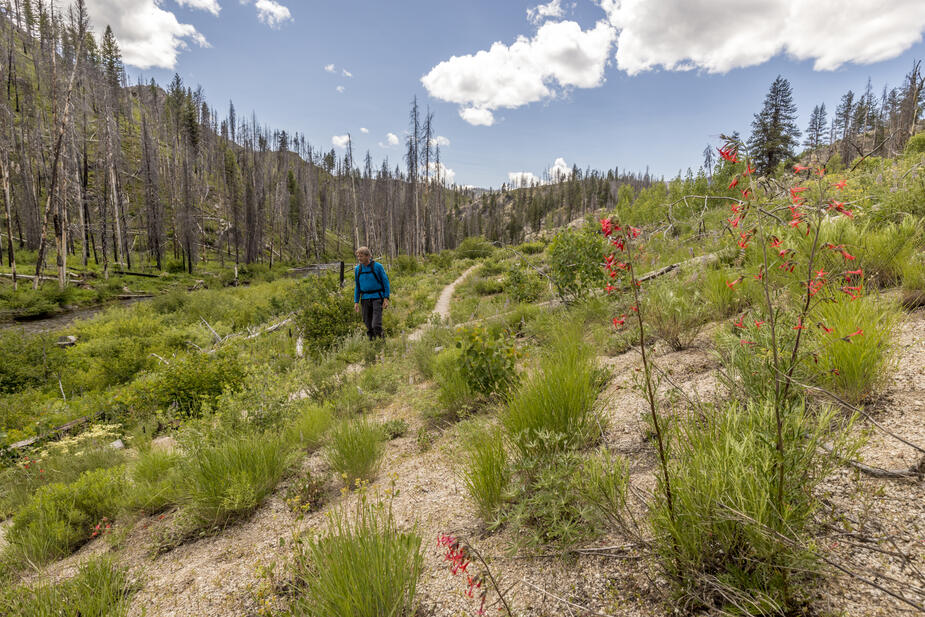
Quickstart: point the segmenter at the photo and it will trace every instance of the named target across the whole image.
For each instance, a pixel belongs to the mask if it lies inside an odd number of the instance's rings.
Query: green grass
[[[330,406],[321,406],[311,403],[304,405],[301,411],[294,421],[287,428],[287,441],[297,445],[304,450],[310,452],[315,450],[321,446],[325,435],[332,425],[333,419],[333,414]]]
[[[699,291],[690,291],[690,286],[681,281],[655,281],[647,287],[643,307],[646,324],[650,327],[655,335],[660,338],[674,350],[679,351],[690,346],[708,317],[704,300]]]
[[[876,394],[888,378],[890,371],[894,366],[893,334],[901,313],[893,303],[874,296],[864,296],[852,301],[845,300],[823,304],[816,315],[833,332],[827,333],[818,329],[814,332],[816,341],[818,362],[812,365],[814,382],[853,403],[861,402]]]
[[[649,518],[660,566],[672,584],[676,603],[692,609],[715,608],[754,615],[787,614],[797,605],[798,591],[818,570],[808,530],[817,505],[812,491],[849,452],[842,432],[830,428],[835,415],[829,409],[811,413],[798,403],[783,414],[783,511],[777,507],[778,482],[777,465],[781,460],[775,448],[776,425],[773,404],[754,401],[747,405],[733,404],[683,416],[671,429],[669,455],[672,507],[668,505],[661,480]],[[818,445],[824,442],[835,448],[836,455],[826,455]]]
[[[328,462],[332,469],[342,477],[346,486],[355,486],[374,478],[384,452],[382,427],[365,419],[357,419],[349,421],[343,421],[330,431],[329,442],[326,454]]]
[[[389,503],[368,500],[368,496],[363,494],[352,509],[342,505],[331,513],[328,528],[319,535],[304,542],[297,558],[296,574],[298,596],[291,610],[292,615],[311,617],[397,617],[414,614],[417,585],[423,570],[422,540],[416,530],[403,531],[398,528]]]
[[[476,506],[482,519],[486,521],[494,521],[505,498],[505,494],[510,482],[510,467],[503,434],[498,428],[490,429],[471,421],[457,427],[463,444],[462,480],[470,498]]]
[[[580,342],[580,337],[567,331],[557,337],[548,353],[540,360],[539,367],[511,396],[501,418],[505,431],[521,454],[531,450],[531,444],[542,441],[552,444],[564,443],[571,447],[582,447],[594,441],[601,433],[602,419],[594,407],[601,384],[601,374],[596,365],[591,347]]]
[[[184,506],[197,525],[202,528],[220,527],[253,511],[276,486],[288,467],[291,459],[289,452],[278,439],[268,434],[242,434],[232,436],[213,445],[208,445],[189,454],[182,470],[184,481]]]
[[[130,580],[126,571],[118,566],[109,557],[93,558],[81,566],[73,578],[54,584],[20,585],[0,591],[0,614],[10,617],[122,617],[127,614],[136,585]]]

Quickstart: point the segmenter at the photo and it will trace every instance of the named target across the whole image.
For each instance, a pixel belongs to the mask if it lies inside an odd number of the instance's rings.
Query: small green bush
[[[525,242],[514,248],[520,252],[527,255],[540,254],[546,249],[546,244],[540,241],[534,242]]]
[[[463,240],[455,250],[457,256],[461,258],[478,259],[489,257],[494,251],[494,247],[486,238],[479,236],[473,236]]]
[[[683,290],[676,281],[662,281],[650,285],[646,292],[646,301],[644,305],[645,320],[655,334],[676,351],[689,347],[699,332],[707,317],[704,303],[699,293]]]
[[[60,583],[45,585],[19,585],[0,592],[0,614],[12,617],[122,617],[127,614],[132,596],[137,588],[130,580],[127,572],[107,557],[92,559],[81,565],[76,576]]]
[[[463,438],[463,482],[470,497],[477,507],[482,520],[491,522],[495,519],[504,500],[510,479],[510,468],[502,432],[497,429],[489,429],[471,422],[464,426],[460,426],[459,430]]]
[[[125,490],[124,465],[108,469],[102,469],[86,472],[72,483],[52,483],[39,489],[29,504],[14,517],[12,528],[8,531],[9,547],[15,561],[19,563],[43,564],[67,555],[91,537],[94,525],[98,523],[105,517],[111,519],[120,511]]]
[[[925,152],[925,132],[921,132],[912,136],[907,142],[904,149],[904,155],[919,155]]]
[[[541,359],[539,367],[511,396],[501,419],[507,434],[522,455],[534,450],[538,443],[540,447],[553,446],[582,447],[591,443],[600,432],[603,421],[594,408],[603,377],[596,365],[591,347],[583,343],[577,333],[566,331],[557,337],[549,353]]]
[[[44,385],[48,379],[63,369],[65,365],[65,357],[63,349],[57,347],[51,337],[43,335],[30,336],[14,331],[0,333],[0,347],[3,351],[3,360],[0,364],[0,395],[18,392],[26,388]]]
[[[341,290],[333,278],[321,278],[316,287],[309,291],[305,307],[296,317],[296,323],[305,340],[306,348],[316,352],[330,349],[339,340],[357,329],[357,323],[351,296],[346,295],[349,288]]]
[[[276,486],[289,466],[289,453],[278,440],[268,434],[243,434],[232,436],[215,444],[210,444],[189,453],[183,470],[186,511],[198,527],[207,529],[222,526],[253,511]]]
[[[393,440],[404,436],[407,432],[409,427],[406,421],[402,419],[392,419],[382,423],[382,430],[384,435],[387,440]]]
[[[483,396],[504,395],[517,381],[516,366],[517,352],[509,338],[502,333],[494,334],[480,326],[458,328],[455,339],[455,345],[460,351],[458,370],[471,391]]]
[[[354,486],[373,479],[378,469],[383,453],[383,434],[381,427],[363,418],[351,421],[344,421],[334,427],[330,433],[330,442],[326,453],[328,462],[332,469],[341,476],[347,486]]]
[[[490,278],[482,278],[474,282],[473,288],[476,293],[481,296],[495,295],[504,291],[504,287],[501,282]]]
[[[363,493],[351,511],[345,506],[333,510],[328,529],[320,535],[305,542],[296,559],[296,578],[298,582],[298,596],[291,611],[293,615],[312,617],[397,617],[414,614],[417,584],[423,570],[422,540],[416,530],[404,532],[398,528],[389,503],[368,500],[368,496]]]
[[[605,283],[605,274],[601,266],[605,249],[605,242],[603,236],[593,228],[589,226],[579,230],[571,229],[559,233],[550,245],[548,259],[550,266],[550,276],[560,298],[571,302],[586,296],[594,290],[602,288]]]
[[[518,303],[534,303],[542,294],[545,287],[545,283],[541,277],[524,264],[517,264],[506,272],[503,288],[514,301]]]
[[[146,409],[151,413],[161,410],[174,410],[177,415],[188,418],[200,416],[204,404],[213,407],[225,390],[237,392],[243,387],[245,376],[244,366],[237,356],[230,352],[219,352],[214,354],[191,353],[173,359],[170,364],[161,368],[156,374],[156,378],[147,383],[145,387],[139,389],[139,395]]]
[[[629,478],[629,466],[625,458],[613,456],[608,450],[591,456],[584,461],[579,477],[579,491],[583,499],[594,508],[600,521],[621,530],[625,526],[626,501]]]
[[[397,275],[407,275],[414,274],[422,270],[423,268],[420,262],[412,256],[408,255],[397,255],[392,261],[391,265],[393,272]]]

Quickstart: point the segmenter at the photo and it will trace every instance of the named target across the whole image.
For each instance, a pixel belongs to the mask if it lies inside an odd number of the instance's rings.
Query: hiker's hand
[[[388,308],[389,304],[389,300],[390,299],[386,298],[384,299],[383,300],[383,309]]]
[[[354,309],[356,313],[359,313],[360,309],[360,305],[359,303],[355,303],[354,305]]]

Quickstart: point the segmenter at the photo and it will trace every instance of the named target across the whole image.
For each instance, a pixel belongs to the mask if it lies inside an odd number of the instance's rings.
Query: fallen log
[[[9,445],[5,448],[12,450],[20,450],[28,447],[34,444],[70,431],[72,429],[87,423],[101,416],[103,411],[96,414],[75,419],[64,424],[44,434],[32,437]]]

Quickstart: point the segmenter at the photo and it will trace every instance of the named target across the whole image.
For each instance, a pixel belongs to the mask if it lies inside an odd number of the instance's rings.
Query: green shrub
[[[421,264],[415,257],[408,255],[398,255],[392,260],[391,267],[395,275],[409,275],[417,273],[423,269]]]
[[[921,132],[912,136],[907,142],[904,149],[904,155],[919,155],[925,152],[925,133]]]
[[[601,431],[602,419],[594,408],[602,380],[602,375],[596,366],[592,348],[582,342],[577,333],[566,331],[558,336],[548,354],[543,357],[537,370],[512,394],[502,415],[502,423],[509,437],[522,455],[534,449],[534,443],[541,447],[552,446],[582,447],[592,442]]]
[[[476,293],[481,296],[485,296],[498,294],[504,291],[504,287],[502,283],[494,279],[488,279],[482,278],[475,281],[473,288]]]
[[[296,559],[296,575],[299,593],[292,610],[293,615],[312,617],[397,617],[414,614],[417,584],[423,570],[420,535],[414,530],[407,532],[399,530],[389,503],[370,502],[364,493],[350,512],[345,506],[333,510],[328,529],[320,535],[305,542]]]
[[[464,239],[455,250],[458,257],[465,259],[479,259],[489,257],[494,251],[494,246],[487,240],[483,237],[479,236],[472,236]]]
[[[268,434],[245,434],[231,436],[223,441],[205,446],[188,454],[183,470],[186,511],[190,514],[196,525],[201,528],[220,527],[253,511],[276,486],[289,466],[289,453],[278,440]]]
[[[829,410],[812,416],[799,404],[782,415],[784,484],[782,488],[783,510],[776,505],[778,492],[776,437],[777,427],[773,404],[754,400],[746,406],[735,404],[684,417],[672,427],[668,460],[673,508],[669,508],[661,482],[650,515],[653,537],[662,568],[674,585],[677,602],[693,609],[707,607],[748,612],[753,615],[790,614],[794,584],[816,569],[807,530],[816,506],[812,491],[847,451],[844,440],[829,430],[834,415]],[[835,444],[836,455],[823,454],[820,443]]]
[[[470,497],[477,507],[482,519],[489,522],[495,519],[504,500],[510,479],[510,469],[502,432],[497,429],[489,429],[471,422],[464,427],[459,427],[463,444],[462,476],[465,487]]]
[[[296,323],[305,340],[306,347],[314,352],[330,349],[339,340],[357,329],[357,319],[354,313],[352,298],[346,294],[349,289],[341,290],[333,277],[319,279],[318,285],[309,292],[305,306],[296,318]]]
[[[15,561],[21,563],[43,564],[66,555],[91,538],[94,526],[105,517],[111,519],[119,512],[125,491],[124,466],[85,472],[73,483],[53,483],[39,488],[30,503],[14,516],[12,528],[8,531],[9,547]]]
[[[543,292],[545,287],[545,283],[541,277],[524,264],[517,264],[506,272],[503,288],[514,301],[518,303],[533,303],[540,297]]]
[[[583,497],[581,490],[582,457],[576,452],[569,449],[570,444],[564,437],[545,433],[531,442],[513,465],[513,493],[510,506],[505,513],[505,520],[510,523],[523,541],[532,546],[552,544],[567,546],[594,537],[602,530],[596,510]]]
[[[460,351],[458,371],[471,391],[482,396],[503,395],[517,382],[516,366],[517,352],[509,338],[502,333],[492,334],[482,326],[460,327],[455,335],[455,345]]]
[[[603,255],[605,250],[605,242],[602,235],[589,226],[579,230],[570,229],[559,233],[549,247],[550,276],[560,298],[569,301],[574,301],[586,296],[593,290],[602,288],[605,283],[605,275],[602,266]]]
[[[0,347],[3,351],[3,360],[0,364],[0,395],[18,392],[29,387],[43,386],[50,377],[63,370],[65,364],[65,355],[63,350],[54,344],[51,336],[41,335],[29,336],[23,333],[12,331],[8,332],[0,332]]]
[[[682,290],[676,281],[661,281],[650,285],[646,291],[646,301],[644,305],[645,320],[655,334],[676,351],[687,348],[695,339],[707,317],[704,303],[699,293]]]
[[[0,593],[0,614],[10,617],[121,617],[127,614],[136,585],[131,582],[126,571],[117,565],[108,557],[92,558],[80,566],[77,575],[70,579],[55,584],[11,587]]]
[[[218,399],[226,390],[234,392],[240,391],[244,383],[245,373],[243,364],[233,352],[220,352],[213,354],[191,353],[173,359],[169,365],[162,366],[151,380],[139,385],[137,393],[143,408],[151,413],[161,410],[171,410],[181,417],[197,417],[201,414],[204,404],[214,408]]]
[[[546,246],[542,241],[538,241],[534,242],[525,242],[514,248],[520,252],[527,255],[540,254],[545,250]]]
[[[845,301],[826,303],[820,306],[817,316],[833,332],[827,333],[818,328],[814,330],[818,349],[815,353],[819,361],[810,367],[815,370],[815,382],[853,403],[861,402],[877,392],[888,378],[893,358],[892,335],[899,318],[899,311],[894,304],[868,295],[853,301]]]
[[[315,450],[321,446],[325,435],[333,423],[333,413],[330,407],[307,403],[296,418],[287,428],[287,442],[310,452]]]
[[[378,469],[383,453],[383,435],[381,427],[363,418],[351,421],[343,421],[331,430],[329,445],[327,451],[327,460],[332,469],[341,476],[347,486],[354,486],[373,479]]]
[[[438,270],[447,270],[452,266],[456,256],[454,251],[448,249],[442,251],[438,254],[428,254],[426,257],[427,262],[432,265]]]
[[[402,419],[392,419],[382,423],[382,430],[383,434],[387,440],[393,440],[404,436],[407,432],[409,427],[406,421]]]

